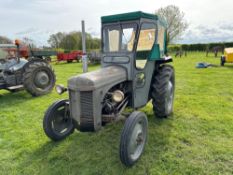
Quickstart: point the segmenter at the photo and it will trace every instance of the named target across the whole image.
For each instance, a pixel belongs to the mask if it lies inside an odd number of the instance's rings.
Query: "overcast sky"
[[[77,30],[81,30],[81,19],[85,20],[86,24],[86,30],[93,35],[99,37],[100,35],[100,16],[141,10],[142,11],[152,13],[158,8],[173,4],[179,7],[185,13],[185,17],[189,24],[189,27],[179,43],[198,43],[228,41],[233,41],[233,11],[232,13],[233,4],[233,0],[220,0],[216,1],[212,0],[202,0],[200,1],[194,0],[118,0],[0,0],[0,34],[8,37],[12,39],[18,38],[29,37],[36,41],[37,45],[47,45],[48,36],[59,31],[66,32]]]

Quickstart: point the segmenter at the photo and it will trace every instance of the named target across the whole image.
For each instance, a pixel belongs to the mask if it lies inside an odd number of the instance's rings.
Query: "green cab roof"
[[[138,20],[138,19],[143,18],[155,20],[158,20],[159,19],[157,15],[146,13],[139,11],[135,11],[137,12],[132,12],[128,13],[118,14],[114,15],[106,16],[101,17],[101,22],[104,23],[109,23],[121,21]]]

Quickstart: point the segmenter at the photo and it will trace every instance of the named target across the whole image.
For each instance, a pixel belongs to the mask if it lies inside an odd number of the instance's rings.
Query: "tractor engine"
[[[80,131],[96,131],[100,129],[102,125],[102,114],[112,114],[117,111],[114,111],[119,104],[121,99],[119,98],[124,98],[122,90],[117,90],[111,88],[127,80],[126,70],[124,68],[117,66],[108,66],[110,67],[103,68],[97,71],[92,72],[73,77],[69,79],[68,84],[70,104],[70,112],[73,119],[76,125]],[[116,100],[114,102],[113,96]],[[122,84],[120,88],[123,88]]]
[[[127,89],[127,84],[125,83],[120,83],[119,85],[115,86],[108,91],[105,96],[102,103],[103,105],[102,114],[106,116],[107,115],[113,115],[113,116],[119,113],[119,111],[124,103],[124,102],[128,100],[129,93]]]
[[[5,61],[3,64],[1,64],[2,69],[1,67],[0,72],[0,81],[1,79],[3,84],[4,83],[7,85],[13,86],[18,85],[23,83],[22,76],[23,71],[22,69],[24,66],[28,61],[24,59],[18,59],[20,60],[13,59]]]

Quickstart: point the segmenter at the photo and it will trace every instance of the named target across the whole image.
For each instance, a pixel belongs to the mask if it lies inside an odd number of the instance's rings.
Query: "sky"
[[[233,41],[233,14],[232,10],[233,4],[233,0],[220,0],[216,1],[212,0],[202,0],[200,1],[194,0],[118,0],[0,0],[0,35],[6,36],[13,40],[25,37],[31,38],[39,46],[48,45],[47,41],[50,35],[60,31],[62,32],[79,31],[81,30],[81,20],[85,20],[86,27],[86,31],[90,33],[95,37],[100,37],[100,16],[129,12],[136,11],[141,11],[150,13],[154,13],[158,8],[167,6],[168,5],[177,5],[185,14],[185,19],[188,23],[189,27],[180,39],[175,42],[180,43],[200,43]]]

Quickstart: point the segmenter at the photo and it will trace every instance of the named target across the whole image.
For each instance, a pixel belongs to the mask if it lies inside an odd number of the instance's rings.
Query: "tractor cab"
[[[105,67],[115,65],[120,66],[126,69],[127,73],[127,78],[129,81],[133,81],[133,87],[137,87],[133,91],[135,97],[133,104],[134,107],[142,106],[146,104],[148,100],[148,94],[152,77],[154,72],[156,62],[165,62],[165,55],[167,50],[166,35],[166,23],[162,20],[156,15],[144,13],[140,11],[134,12],[108,16],[104,16],[101,18],[102,24],[102,51],[103,55],[102,62],[102,66]],[[144,94],[142,98],[141,94]]]
[[[135,67],[139,69],[143,69],[147,61],[152,61],[161,60],[165,55],[167,49],[166,46],[166,23],[160,19],[158,16],[141,12],[137,12],[127,13],[121,14],[108,16],[104,16],[101,18],[102,22],[102,41],[103,63],[104,65],[113,64],[120,64],[133,63]]]

